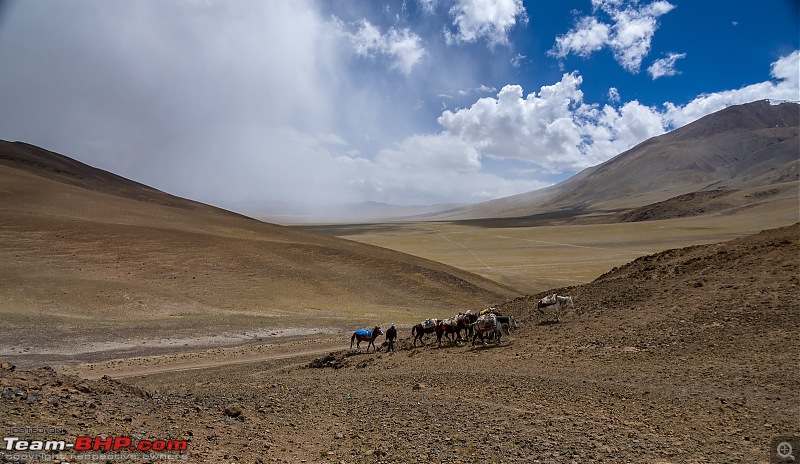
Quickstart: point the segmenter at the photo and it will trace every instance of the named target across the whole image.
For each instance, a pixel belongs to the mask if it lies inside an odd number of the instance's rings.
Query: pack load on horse
[[[473,324],[478,320],[478,315],[471,312],[471,310],[467,310],[463,315],[462,319],[463,323],[463,329],[465,333],[465,337],[472,337],[474,333]],[[460,334],[460,329],[459,330],[459,336]]]
[[[360,353],[360,343],[363,341],[369,341],[366,352],[369,353],[369,347],[371,346],[377,351],[374,342],[378,336],[383,335],[383,331],[379,326],[375,326],[372,330],[364,329],[357,330],[351,337],[351,341],[350,350],[352,351],[353,347],[353,343],[356,342],[356,348]]]
[[[436,333],[438,345],[441,346],[442,342],[442,337],[444,334],[451,343],[455,341],[460,339],[460,334],[455,337],[451,338],[451,334],[457,334],[457,329],[459,322],[456,316],[440,321],[436,328]]]
[[[495,315],[500,314],[498,310],[497,309],[496,305],[492,305],[488,308],[484,309],[480,311],[479,316],[492,313],[497,314]]]
[[[498,315],[497,320],[498,326],[500,326],[510,335],[511,330],[516,330],[518,327],[518,323],[514,316],[506,316]]]
[[[471,335],[471,324],[477,320],[477,316],[473,315],[469,310],[465,313],[459,313],[449,318],[439,322],[436,332],[438,343],[440,347],[442,338],[444,334],[451,343],[455,343],[466,340],[461,336],[461,332],[464,331],[466,336]]]
[[[494,335],[498,345],[500,344],[500,339],[503,335],[503,328],[505,328],[506,334],[511,335],[511,332],[508,325],[499,324],[497,321],[498,316],[492,312],[488,312],[481,316],[478,316],[478,321],[475,321],[475,335],[472,336],[472,344],[475,345],[475,340],[480,337],[481,343],[486,344],[484,336]]]
[[[569,308],[574,309],[574,304],[571,296],[560,296],[554,293],[541,299],[537,303],[537,312],[544,314],[544,309],[553,306],[556,312],[556,318],[557,322],[560,322],[560,314],[562,309],[562,305],[565,305]]]
[[[549,306],[554,305],[557,303],[556,296],[558,296],[554,293],[555,294],[549,295],[541,299],[537,302],[537,310],[541,310]]]
[[[413,344],[415,346],[418,339],[424,347],[424,343],[422,339],[424,335],[433,333],[435,332],[440,321],[437,319],[433,319],[429,318],[419,324],[416,325],[412,328]]]

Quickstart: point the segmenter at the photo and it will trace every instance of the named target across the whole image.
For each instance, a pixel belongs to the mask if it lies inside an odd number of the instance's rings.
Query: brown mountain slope
[[[544,189],[474,205],[447,210],[437,215],[427,215],[427,219],[463,219],[517,217],[545,214],[564,213],[572,216],[593,211],[618,210],[643,206],[684,194],[714,188],[740,189],[798,180],[797,162],[800,157],[800,105],[793,103],[771,104],[767,101],[757,101],[748,104],[731,106],[664,135],[652,138],[601,164],[587,169],[556,185]]]
[[[168,206],[209,210],[209,206],[172,196],[148,186],[130,180],[112,173],[92,167],[71,158],[25,143],[0,141],[0,164],[60,182],[101,193],[160,204]]]
[[[782,317],[800,318],[800,301],[796,298],[800,289],[800,222],[789,226],[763,231],[758,234],[719,243],[668,250],[639,258],[625,265],[613,269],[587,284],[551,290],[547,293],[572,294],[576,302],[575,316],[588,317],[613,314],[631,321],[638,319],[643,323],[654,317],[672,320],[681,315],[705,320],[716,316],[743,324],[748,320],[768,320],[778,328]],[[507,311],[524,315],[524,320],[537,321],[543,317],[535,311],[535,301],[544,296],[544,293],[515,299],[504,306]],[[652,331],[653,336],[659,335],[659,331]]]
[[[147,336],[192,337],[234,331],[270,331],[275,328],[318,327],[416,321],[422,312],[435,308],[444,310],[492,302],[514,294],[513,290],[472,274],[431,261],[380,248],[264,223],[192,201],[184,200],[27,145],[2,143],[0,149],[0,258],[0,316],[4,322],[0,331],[0,354],[45,352],[60,353],[97,350],[101,341],[119,349],[129,347],[135,339]]]
[[[707,214],[728,215],[733,215],[748,209],[752,212],[752,207],[758,207],[762,212],[769,211],[778,212],[782,204],[797,205],[798,189],[798,182],[782,182],[768,185],[763,187],[737,190],[721,189],[699,191],[680,195],[670,199],[626,211],[611,217],[620,222],[632,222],[691,217]],[[792,220],[800,219],[796,213]]]

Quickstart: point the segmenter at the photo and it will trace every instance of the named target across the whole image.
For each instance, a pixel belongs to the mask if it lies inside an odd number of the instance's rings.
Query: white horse
[[[565,305],[569,308],[574,309],[574,304],[571,296],[560,296],[556,294],[553,294],[541,299],[537,304],[537,312],[544,313],[544,308],[551,306],[555,306],[557,321],[560,322],[560,314],[562,309],[562,305]]]
[[[516,330],[518,327],[518,323],[514,316],[497,316],[498,327],[504,329],[508,336],[512,330]]]
[[[479,338],[484,345],[486,343],[484,335],[494,334],[496,341],[499,345],[502,334],[501,327],[498,323],[496,314],[492,313],[486,313],[486,314],[479,316],[475,323],[473,323],[474,329],[474,334],[472,340],[473,347],[477,338]]]

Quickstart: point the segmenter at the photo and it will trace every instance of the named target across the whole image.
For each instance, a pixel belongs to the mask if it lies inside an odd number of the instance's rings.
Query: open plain
[[[620,208],[609,211],[591,211],[582,215],[552,214],[523,218],[436,222],[411,222],[376,224],[351,224],[305,225],[299,227],[423,257],[469,271],[515,288],[524,293],[537,293],[553,288],[587,283],[611,269],[645,255],[689,245],[719,242],[796,222],[800,216],[798,208],[800,187],[796,181],[738,191],[710,199],[698,198],[681,202],[681,209],[676,211],[667,205],[660,205],[651,213],[664,215],[662,219],[630,222],[619,221],[630,209]]]

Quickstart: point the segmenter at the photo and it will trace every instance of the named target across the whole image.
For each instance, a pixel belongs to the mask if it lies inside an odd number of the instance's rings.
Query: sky
[[[0,1],[0,139],[34,144],[176,195],[223,206],[269,202],[302,202],[319,205],[368,201],[407,205],[479,202],[543,188],[607,160],[649,138],[680,127],[726,106],[764,99],[800,101],[800,8],[797,0],[581,0],[559,1],[487,0],[182,0]]]

